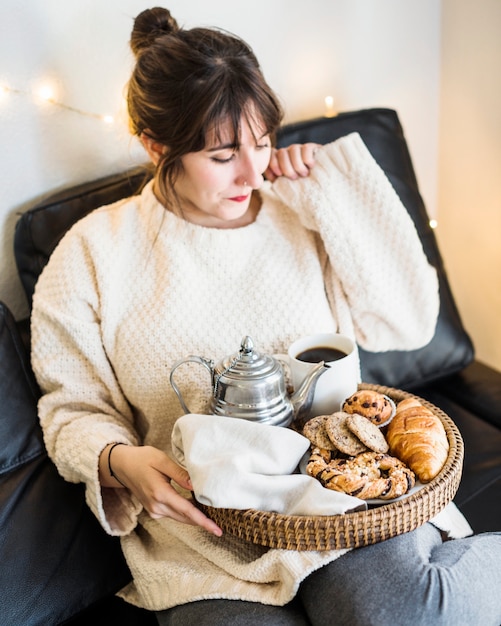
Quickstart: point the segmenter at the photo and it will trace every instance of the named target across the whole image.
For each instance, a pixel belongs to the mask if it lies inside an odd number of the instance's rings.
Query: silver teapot
[[[255,351],[253,341],[250,336],[245,336],[242,340],[239,352],[224,359],[215,366],[213,361],[204,357],[191,355],[179,360],[173,365],[170,375],[170,382],[178,397],[185,414],[190,412],[174,379],[174,374],[177,368],[184,363],[193,362],[204,366],[210,372],[212,385],[212,395],[209,406],[209,412],[216,415],[240,418],[280,426],[289,426],[293,420],[302,421],[307,415],[312,403],[315,388],[318,378],[329,367],[322,362],[314,365],[297,390],[290,394],[286,389],[285,371],[280,360],[272,356],[260,354]]]

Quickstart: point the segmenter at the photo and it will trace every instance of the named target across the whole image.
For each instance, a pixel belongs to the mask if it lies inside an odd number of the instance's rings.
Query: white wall
[[[56,100],[86,112],[118,115],[122,108],[122,92],[132,63],[127,44],[134,15],[155,3],[138,0],[2,0],[0,7],[0,82],[24,93],[0,93],[0,187],[3,193],[0,208],[0,296],[19,318],[26,313],[26,305],[16,273],[12,252],[12,235],[18,213],[50,191],[124,169],[144,156],[129,136],[123,119],[114,125],[36,100],[30,92],[49,79],[57,88]],[[285,103],[288,121],[323,115],[325,95],[333,95],[340,110],[379,106],[396,108],[404,125],[422,191],[431,213],[435,213],[439,102],[440,4],[437,0],[310,0],[306,3],[277,0],[238,1],[234,0],[171,0],[167,5],[181,24],[187,25],[217,25],[238,33],[253,46],[269,81]]]
[[[453,289],[464,322],[473,337],[479,359],[501,370],[501,2],[497,0],[443,0],[443,62],[442,100],[440,124],[439,211],[440,220],[437,232]]]

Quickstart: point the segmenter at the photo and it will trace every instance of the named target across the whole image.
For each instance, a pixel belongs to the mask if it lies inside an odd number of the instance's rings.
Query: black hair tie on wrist
[[[117,442],[110,446],[108,453],[108,467],[110,476],[120,483],[123,487],[127,488],[127,486],[117,477],[113,471],[111,464],[111,454],[113,450],[116,446],[123,445],[129,445],[122,442]]]

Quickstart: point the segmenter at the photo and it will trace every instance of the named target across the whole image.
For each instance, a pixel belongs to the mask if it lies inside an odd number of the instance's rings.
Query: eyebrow
[[[223,144],[208,149],[209,152],[214,152],[227,149],[237,149],[239,145],[232,142],[229,142],[231,143]]]

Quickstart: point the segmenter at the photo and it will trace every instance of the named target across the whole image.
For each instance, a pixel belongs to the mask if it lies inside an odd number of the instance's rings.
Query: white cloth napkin
[[[450,538],[460,538],[472,535],[473,531],[471,527],[466,519],[453,502],[450,502],[440,513],[430,520],[431,523],[448,534]]]
[[[367,508],[366,503],[358,498],[326,489],[315,478],[299,473],[293,473],[310,445],[307,439],[291,429],[252,422],[242,419],[210,415],[187,414],[177,420],[172,435],[173,452],[178,462],[188,470],[193,486],[196,499],[203,504],[217,508],[254,509],[293,515],[333,515]]]

